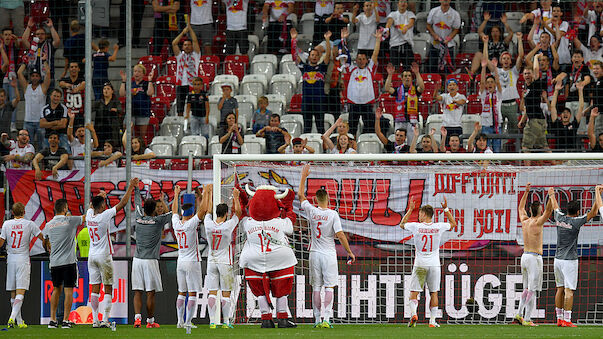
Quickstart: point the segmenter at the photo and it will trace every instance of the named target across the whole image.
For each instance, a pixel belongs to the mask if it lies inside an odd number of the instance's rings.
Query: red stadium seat
[[[149,168],[151,169],[165,169],[166,167],[166,160],[164,159],[154,159],[150,160]]]
[[[522,74],[520,74],[518,78],[516,83],[516,87],[520,97],[520,99],[523,98],[523,92],[525,88],[525,79],[524,79]]]
[[[421,55],[416,53],[414,55],[414,62],[415,62],[419,65],[421,65],[422,61],[421,59]]]
[[[458,92],[464,95],[467,95],[470,87],[471,78],[469,74],[450,74],[446,76],[446,82],[450,79],[456,79],[458,82],[458,88],[459,86]]]
[[[177,73],[177,64],[176,57],[172,56],[173,57],[169,57],[166,62],[166,72],[165,72],[167,76],[173,76],[175,77]]]
[[[378,104],[380,108],[382,108],[383,112],[389,114],[394,114],[396,105],[395,98],[388,93],[384,93],[379,96],[378,100]]]
[[[187,170],[188,168],[188,159],[171,159],[170,162],[170,169],[173,170]]]
[[[424,73],[423,75],[422,73],[422,78],[425,84],[426,90],[427,92],[428,85],[426,84],[432,84],[428,87],[435,88],[435,92],[437,92],[441,89],[442,79],[440,75],[435,73]],[[429,93],[433,93],[433,90],[432,92]]]
[[[215,55],[205,55],[207,56],[202,56],[200,61],[199,68],[199,76],[204,76],[208,78],[211,83],[216,76],[220,61],[219,57]]]
[[[159,124],[162,122],[164,117],[166,116],[173,101],[173,100],[169,99],[171,98],[158,96],[151,99],[151,111],[157,119]]]
[[[160,56],[156,56],[148,55],[150,56],[145,56],[139,59],[139,64],[142,64],[146,69],[146,75],[148,76],[151,72],[152,70],[153,74],[152,78],[154,82],[160,74],[163,62],[163,58]]]
[[[398,88],[402,83],[402,75],[399,73],[394,73],[392,77],[392,87],[394,88]]]
[[[216,55],[224,55],[225,53],[225,48],[226,38],[225,33],[221,34],[219,34],[215,36],[214,36],[213,40],[212,49],[212,53]]]
[[[460,53],[456,55],[455,60],[455,65],[457,69],[460,68],[463,72],[465,68],[470,68],[471,66],[474,55],[474,53]]]
[[[235,75],[239,78],[239,81],[241,81],[246,73],[249,63],[249,57],[246,55],[230,55],[226,57],[224,63],[224,74]]]
[[[426,121],[427,117],[429,116],[431,108],[433,103],[433,99],[431,95],[424,93],[419,99],[419,112],[422,116],[424,121]]]
[[[474,94],[468,96],[467,113],[468,114],[481,114],[482,110],[482,107],[481,102],[478,95]]]
[[[302,101],[302,94],[295,94],[291,99],[291,101],[289,107],[289,113],[301,113]]]
[[[176,98],[176,77],[172,76],[162,76],[157,78],[156,82],[156,97],[165,97],[170,99],[170,101],[174,101]]]

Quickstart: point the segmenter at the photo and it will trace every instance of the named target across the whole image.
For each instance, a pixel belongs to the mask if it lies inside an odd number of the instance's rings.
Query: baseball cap
[[[297,138],[292,139],[292,143],[293,145],[302,144],[303,140],[301,138],[297,137]]]

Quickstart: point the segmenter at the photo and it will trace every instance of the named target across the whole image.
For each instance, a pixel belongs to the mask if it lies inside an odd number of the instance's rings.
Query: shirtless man
[[[536,306],[536,292],[542,290],[543,267],[542,255],[543,251],[543,223],[551,217],[552,209],[551,199],[548,200],[544,214],[540,202],[535,201],[530,204],[530,217],[526,212],[526,204],[531,185],[527,183],[525,192],[521,199],[519,206],[519,215],[522,225],[522,230],[524,242],[524,252],[521,258],[521,265],[523,280],[523,291],[520,302],[518,314],[514,318],[515,321],[524,326],[537,326],[531,320],[531,315],[535,312]],[[554,194],[554,190],[549,188],[549,196]],[[522,318],[522,316],[525,310],[525,314]]]

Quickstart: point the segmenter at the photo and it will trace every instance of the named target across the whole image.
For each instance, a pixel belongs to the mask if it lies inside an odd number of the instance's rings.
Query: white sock
[[[556,313],[556,317],[559,321],[559,319],[563,319],[564,315],[564,310],[562,308],[558,308],[556,307],[555,309]]]
[[[320,290],[314,290],[312,296],[312,300],[313,312],[315,319],[315,323],[320,323],[321,321],[321,302],[322,304]]]
[[[278,297],[276,303],[277,317],[280,319],[284,319],[288,318],[289,310],[288,302],[287,297],[289,296],[281,296],[283,297]]]
[[[147,318],[147,324],[153,324],[154,322],[154,317],[150,317],[152,318]]]
[[[104,304],[104,309],[103,320],[108,322],[110,318],[112,306],[112,294],[108,294],[106,293],[103,300]]]
[[[210,324],[216,324],[216,319],[215,321],[216,315],[216,299],[217,299],[216,295],[210,294],[208,297],[208,307],[210,322]]]
[[[415,316],[417,315],[418,301],[417,299],[410,299],[410,303],[409,301],[411,312],[411,316]]]
[[[529,291],[526,289],[525,288],[520,299],[518,314],[521,316],[523,316],[526,305],[527,299],[528,299]]]
[[[197,299],[198,298],[189,296],[187,304],[186,317],[186,324],[191,324],[192,319],[195,313],[195,309],[197,305]]]
[[[91,293],[90,302],[92,310],[93,316],[93,322],[98,322],[98,316],[99,300],[99,296],[101,296],[97,293]]]
[[[536,300],[535,292],[531,291],[528,291],[528,297],[526,303],[524,320],[529,322],[531,319],[532,313],[535,308]]]
[[[141,314],[135,314],[135,320],[142,320]]]
[[[564,315],[563,320],[568,321],[566,322],[571,322],[571,318],[572,312],[571,310],[564,310]]]
[[[186,296],[182,295],[178,295],[176,303],[177,317],[178,324],[184,324],[184,320],[185,302]]]
[[[436,306],[434,307],[430,307],[430,323],[432,323],[432,324],[436,322],[436,319],[438,311],[438,307]]]
[[[262,315],[271,313],[269,304],[265,296],[261,296],[259,297],[258,298],[258,302],[260,310],[260,311]]]
[[[24,297],[24,295],[18,294],[17,295],[13,303],[10,318],[11,319],[15,320],[21,309]]]
[[[229,324],[230,322],[230,312],[231,302],[230,297],[228,297],[222,296],[221,300],[222,318],[222,323],[225,324]]]
[[[325,289],[324,310],[324,321],[330,322],[331,320],[332,315],[333,311],[333,288],[331,287],[326,287]]]

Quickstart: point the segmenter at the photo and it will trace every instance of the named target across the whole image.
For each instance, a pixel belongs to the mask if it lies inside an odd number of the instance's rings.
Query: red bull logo
[[[318,72],[307,72],[302,75],[303,80],[309,84],[313,84],[317,82],[318,81],[324,81],[324,76],[322,73]]]
[[[207,1],[205,0],[194,0],[193,3],[195,5],[199,7],[201,7],[205,4],[207,4]]]
[[[450,26],[445,23],[445,22],[442,21],[434,25],[437,27],[443,30],[448,30],[453,29]]]
[[[364,83],[363,82],[368,80],[368,78],[362,75],[359,75],[354,78],[356,82],[360,83]]]
[[[324,7],[328,6],[326,5],[332,1],[318,1],[319,5],[324,8]]]
[[[446,106],[447,109],[449,110],[453,110],[458,108],[459,106],[455,103],[454,102],[447,105]]]

